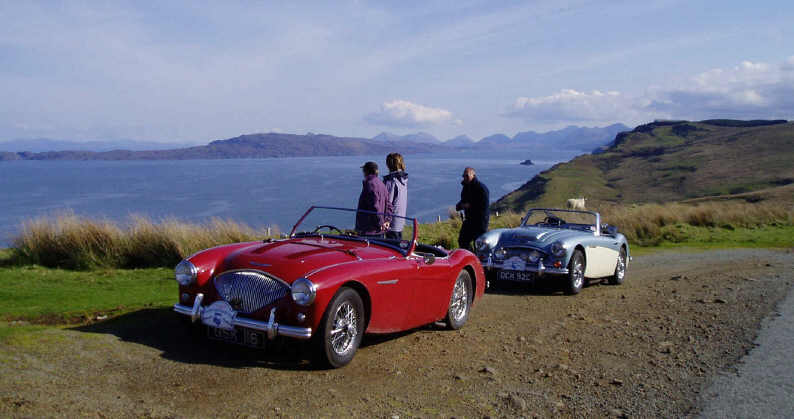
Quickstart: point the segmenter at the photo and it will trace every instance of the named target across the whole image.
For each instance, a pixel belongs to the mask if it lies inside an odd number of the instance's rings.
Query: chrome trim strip
[[[263,267],[272,267],[272,264],[261,263],[254,261],[249,261],[249,264],[256,266]]]
[[[270,340],[274,339],[277,336],[283,336],[305,340],[310,339],[312,335],[312,329],[281,325],[275,321],[275,314],[276,308],[272,308],[268,321],[264,322],[235,315],[232,322],[234,326],[238,326],[265,332]],[[175,304],[172,309],[179,314],[190,316],[193,322],[200,318],[204,308],[201,304],[203,298],[203,294],[198,294],[193,307],[186,306],[181,304]]]
[[[388,257],[378,258],[372,259],[349,261],[341,262],[334,264],[323,266],[305,274],[303,277],[309,279],[309,277],[321,271],[343,265],[356,263],[358,262],[367,263],[365,262],[383,261],[392,260],[397,258],[394,256],[390,256]]]
[[[398,283],[399,280],[397,279],[392,279],[394,280],[377,281],[377,284],[384,285],[394,284]]]

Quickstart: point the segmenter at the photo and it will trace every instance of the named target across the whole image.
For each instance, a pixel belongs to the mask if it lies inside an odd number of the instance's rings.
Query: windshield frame
[[[405,249],[406,255],[412,254],[417,247],[418,227],[418,221],[414,218],[398,216],[390,213],[381,213],[373,211],[338,207],[322,206],[315,206],[313,205],[305,212],[295,224],[290,232],[289,237],[294,239],[297,229],[311,212],[316,209],[335,210],[350,212],[355,214],[360,212],[375,215],[382,215],[389,218],[398,217],[403,219],[407,222],[412,222],[413,226],[413,235],[410,241],[409,247]],[[381,242],[387,240],[385,238],[381,240],[377,237],[357,236],[345,235],[325,234],[317,233],[318,235],[327,236],[331,236],[356,240],[371,242]],[[384,245],[388,245],[394,248],[388,243],[383,242]]]
[[[591,215],[595,217],[595,221],[594,228],[595,226],[594,235],[599,237],[601,234],[601,225],[600,214],[594,211],[576,210],[569,209],[547,208],[530,208],[522,219],[520,227],[528,227],[533,225],[526,224],[529,220],[530,216],[533,212],[542,212],[548,214],[549,211],[559,212],[576,213],[587,214]],[[551,226],[548,228],[556,228]]]

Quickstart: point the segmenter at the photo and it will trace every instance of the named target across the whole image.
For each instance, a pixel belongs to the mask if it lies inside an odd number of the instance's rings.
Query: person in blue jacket
[[[405,171],[405,163],[402,155],[398,153],[390,153],[386,159],[386,164],[390,171],[383,179],[387,192],[387,212],[399,217],[391,219],[389,229],[386,233],[386,238],[391,239],[402,240],[402,233],[405,223],[405,219],[400,217],[405,217],[407,209],[407,181],[408,175]]]
[[[463,179],[461,183],[463,187],[460,200],[456,205],[456,211],[464,211],[464,220],[459,235],[458,241],[459,247],[472,251],[471,242],[486,232],[488,228],[490,212],[489,207],[489,191],[486,185],[479,181],[473,168],[466,167],[462,175]]]

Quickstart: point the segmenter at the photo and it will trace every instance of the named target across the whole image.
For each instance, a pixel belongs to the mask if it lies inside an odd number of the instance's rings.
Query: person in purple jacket
[[[390,206],[387,206],[387,191],[385,186],[378,176],[378,165],[374,162],[368,161],[361,167],[364,175],[362,190],[360,195],[357,209],[379,213],[373,214],[361,212],[357,212],[356,217],[356,230],[360,235],[365,236],[384,237],[385,231],[389,229],[389,224],[385,214],[391,212]]]

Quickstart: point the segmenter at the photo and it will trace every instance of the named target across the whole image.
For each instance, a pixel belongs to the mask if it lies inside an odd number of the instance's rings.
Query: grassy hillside
[[[521,210],[531,206],[562,206],[568,198],[587,197],[588,203],[601,205],[616,204],[653,203],[690,200],[707,197],[711,199],[741,199],[747,201],[770,200],[794,202],[794,123],[781,122],[712,120],[697,122],[679,121],[657,122],[640,126],[629,132],[619,134],[612,145],[599,154],[581,156],[543,172],[515,191],[496,202],[493,208],[501,210]]]

